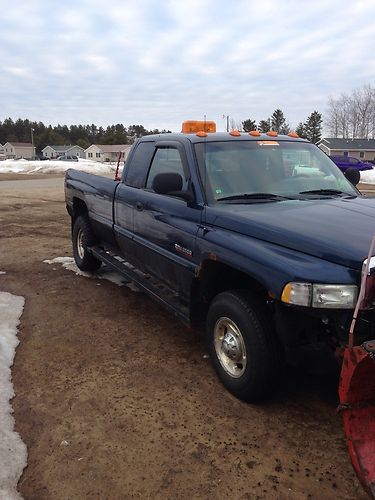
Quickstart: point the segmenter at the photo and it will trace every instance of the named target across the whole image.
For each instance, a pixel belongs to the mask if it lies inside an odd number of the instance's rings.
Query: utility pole
[[[225,119],[226,119],[226,131],[229,132],[229,115],[225,115],[223,114],[222,118]]]
[[[33,134],[34,130],[31,126],[31,134],[32,150],[32,156],[33,158],[31,159],[34,159],[36,155],[35,154],[34,141]]]

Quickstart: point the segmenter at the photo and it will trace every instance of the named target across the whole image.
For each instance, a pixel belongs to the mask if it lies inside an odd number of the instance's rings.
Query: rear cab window
[[[126,185],[131,187],[140,188],[144,186],[146,177],[155,149],[155,143],[152,141],[146,141],[142,142],[139,142],[129,162],[126,162],[124,169],[123,178]]]

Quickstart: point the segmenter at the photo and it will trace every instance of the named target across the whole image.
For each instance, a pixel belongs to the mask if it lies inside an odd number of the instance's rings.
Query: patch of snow
[[[59,174],[63,175],[67,169],[72,168],[86,172],[101,175],[115,174],[117,164],[108,162],[104,163],[83,159],[79,159],[79,162],[69,161],[48,160],[36,161],[31,161],[23,159],[17,160],[10,159],[8,160],[0,161],[0,173],[8,173],[37,174]],[[123,161],[120,164],[120,170],[122,169]]]
[[[17,484],[23,470],[27,464],[27,450],[18,433],[14,432],[14,423],[13,410],[10,401],[15,395],[11,379],[11,367],[13,363],[16,348],[19,342],[17,338],[17,329],[25,302],[23,297],[13,295],[6,292],[0,292],[0,424],[0,499],[15,500],[21,498],[17,491]]]
[[[53,264],[57,263],[61,264],[66,269],[75,273],[75,274],[89,278],[105,279],[114,283],[119,286],[126,286],[135,292],[140,292],[139,288],[133,283],[127,280],[122,276],[104,265],[100,266],[102,267],[94,273],[90,273],[86,272],[80,270],[75,263],[74,258],[70,257],[57,257],[50,260],[45,260],[42,262],[49,264]]]
[[[371,170],[361,171],[360,172],[360,182],[368,184],[375,184],[375,168]]]
[[[6,274],[6,272],[4,271],[0,271],[0,275]]]

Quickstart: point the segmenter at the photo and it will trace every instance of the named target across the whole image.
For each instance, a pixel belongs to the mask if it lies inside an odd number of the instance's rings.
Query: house
[[[118,158],[119,152],[124,153],[125,159],[132,145],[107,145],[93,144],[85,150],[86,158],[91,160],[105,162],[116,162]]]
[[[57,158],[60,156],[67,156],[65,155],[76,156],[81,158],[85,158],[85,150],[81,147],[77,145],[48,145],[42,149],[42,154],[44,157],[52,159]]]
[[[317,144],[320,149],[330,156],[333,155],[348,156],[369,161],[375,161],[375,139],[355,139],[333,138],[322,138]]]
[[[35,148],[32,143],[7,142],[3,146],[6,159],[20,159],[18,158],[32,159],[35,155]]]
[[[0,160],[6,159],[5,158],[4,146],[1,143],[0,146]]]

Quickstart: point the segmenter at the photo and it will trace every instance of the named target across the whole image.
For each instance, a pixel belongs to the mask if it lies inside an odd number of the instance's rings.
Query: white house
[[[7,142],[4,146],[4,153],[7,159],[18,159],[20,158],[31,159],[35,156],[35,147],[30,143]]]
[[[85,150],[81,147],[77,145],[48,145],[42,149],[42,153],[44,157],[52,159],[57,157],[66,155],[75,156],[83,158],[85,157]]]
[[[322,138],[317,144],[322,151],[329,155],[347,156],[369,161],[375,161],[375,139],[355,139],[333,138]]]
[[[117,161],[120,151],[126,157],[131,147],[130,145],[107,145],[93,144],[85,150],[86,158],[91,160],[105,162],[113,162]]]

